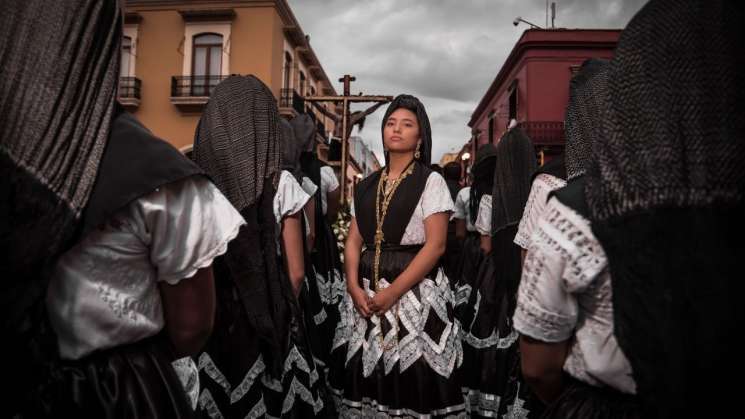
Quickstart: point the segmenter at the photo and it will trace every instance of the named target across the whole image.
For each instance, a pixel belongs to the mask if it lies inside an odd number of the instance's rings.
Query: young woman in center
[[[445,179],[430,169],[431,132],[426,110],[418,99],[409,95],[400,95],[394,99],[384,115],[382,130],[387,165],[358,184],[355,191],[350,230],[345,249],[345,263],[348,292],[334,343],[334,350],[345,354],[341,377],[333,382],[341,417],[455,417],[466,416],[459,375],[462,356],[459,324],[453,317],[454,296],[440,263],[446,244],[448,220],[454,207]]]

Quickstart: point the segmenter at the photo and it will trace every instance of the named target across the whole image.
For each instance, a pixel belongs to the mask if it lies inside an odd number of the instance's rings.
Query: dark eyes
[[[408,128],[414,127],[413,126],[413,124],[411,123],[405,123],[404,126]],[[386,126],[390,126],[389,127],[394,125],[394,122],[390,121],[386,123]]]

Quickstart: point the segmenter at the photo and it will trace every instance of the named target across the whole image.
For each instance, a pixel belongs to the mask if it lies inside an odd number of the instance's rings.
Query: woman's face
[[[414,112],[404,108],[398,108],[387,118],[383,131],[384,145],[386,150],[390,152],[413,152],[415,151],[420,138],[418,121]]]

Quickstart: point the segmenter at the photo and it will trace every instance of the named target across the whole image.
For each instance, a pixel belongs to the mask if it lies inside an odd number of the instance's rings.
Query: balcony
[[[140,104],[141,94],[141,80],[135,77],[120,77],[119,90],[118,94],[120,103],[127,108],[138,108]]]
[[[559,146],[563,147],[565,143],[565,138],[564,125],[563,121],[526,121],[520,123],[519,127],[523,129],[530,138],[535,146]]]
[[[191,111],[199,110],[207,103],[212,92],[219,83],[229,76],[173,76],[171,84],[171,102],[182,110]]]
[[[280,113],[293,117],[304,113],[304,99],[294,89],[286,88],[281,88],[281,94],[279,103]]]

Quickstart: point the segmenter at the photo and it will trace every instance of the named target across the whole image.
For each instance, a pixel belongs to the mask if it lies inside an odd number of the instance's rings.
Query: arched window
[[[495,139],[494,138],[494,118],[493,116],[489,118],[488,123],[488,142],[494,144]]]
[[[132,55],[132,41],[131,37],[124,36],[122,40],[121,52],[120,73],[120,77],[126,77],[130,76],[130,62]]]
[[[196,96],[209,96],[210,88],[218,85],[222,66],[222,45],[223,39],[222,35],[211,33],[206,33],[195,35],[193,39],[192,58],[192,94]]]
[[[298,93],[302,96],[306,95],[305,94],[306,81],[306,77],[304,73],[300,70],[299,77],[299,88]]]
[[[316,91],[315,87],[311,85],[310,88],[310,96],[314,96],[316,95]]]
[[[285,52],[284,67],[284,71],[283,88],[290,88],[291,86],[292,63],[292,56],[287,52]]]

